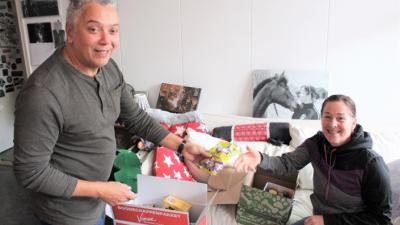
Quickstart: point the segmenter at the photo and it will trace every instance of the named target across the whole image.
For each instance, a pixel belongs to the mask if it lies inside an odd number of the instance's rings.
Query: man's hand
[[[261,157],[259,152],[255,150],[248,146],[247,147],[247,152],[240,155],[239,158],[235,161],[234,166],[236,170],[240,172],[242,171],[246,172],[246,173],[250,171],[254,172],[256,171],[256,167],[259,165],[261,161]]]
[[[305,219],[304,224],[307,225],[324,225],[324,220],[322,215],[312,215],[314,216],[310,216]]]
[[[192,162],[198,162],[203,159],[211,157],[211,156],[204,147],[201,146],[193,142],[188,141],[184,146],[183,151],[182,149],[182,154],[185,159]],[[181,146],[182,140],[183,142],[182,138],[178,137],[178,136],[171,133],[170,132],[160,143],[161,145],[174,150],[178,150],[180,144]]]
[[[77,184],[74,191],[72,195],[74,197],[87,197],[100,198],[105,202],[113,206],[119,204],[126,202],[135,198],[137,196],[131,191],[131,187],[125,184],[118,182],[108,182],[92,181],[78,180]]]
[[[99,198],[101,199],[108,204],[112,206],[124,203],[128,201],[136,198],[136,194],[131,191],[131,187],[125,184],[118,182],[99,182],[97,183],[97,187],[99,194]]]
[[[211,156],[205,148],[195,143],[191,142],[187,142],[182,152],[182,154],[186,160],[193,162],[198,162],[202,159],[211,157]]]

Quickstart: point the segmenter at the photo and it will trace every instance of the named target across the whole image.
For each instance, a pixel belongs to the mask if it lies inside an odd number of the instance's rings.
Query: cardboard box
[[[200,183],[176,180],[152,176],[138,175],[138,194],[136,199],[126,204],[123,204],[112,207],[112,217],[115,225],[140,224],[163,225],[168,225],[172,224],[177,225],[186,225],[191,224],[202,225],[206,225],[206,219],[205,214],[208,208],[207,201],[207,185]],[[162,207],[163,203],[163,198],[169,195],[176,196],[191,203],[192,207],[189,213],[155,207],[154,206]]]
[[[295,173],[283,176],[275,175],[267,171],[258,168],[256,173],[254,175],[252,186],[259,189],[263,189],[266,183],[269,182],[277,184],[291,189],[295,190],[297,185],[297,178],[298,174],[297,172]]]
[[[255,224],[264,225],[277,225],[286,224],[289,218],[292,209],[293,197],[297,180],[297,173],[286,176],[277,176],[262,170],[258,170],[254,176],[253,187],[247,186],[243,186],[241,192],[236,214],[236,221],[241,224],[246,225],[251,225]],[[285,192],[290,189],[290,195],[281,193],[275,194],[263,190],[266,186],[267,183],[270,188],[280,191],[285,190]],[[286,188],[277,188],[281,186]],[[291,197],[284,197],[289,196]]]
[[[219,171],[217,175],[211,175],[208,180],[208,202],[211,204],[236,204],[239,202],[240,194],[241,189],[243,185],[249,185],[251,184],[254,173],[236,172],[234,168],[225,168]]]

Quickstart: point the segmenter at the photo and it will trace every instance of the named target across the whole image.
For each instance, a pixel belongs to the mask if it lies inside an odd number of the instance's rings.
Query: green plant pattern
[[[291,199],[277,195],[274,195],[268,192],[258,189],[247,186],[243,186],[241,192],[240,200],[238,206],[236,214],[236,220],[239,224],[246,225],[284,225],[288,220],[291,212],[292,206],[292,199]]]

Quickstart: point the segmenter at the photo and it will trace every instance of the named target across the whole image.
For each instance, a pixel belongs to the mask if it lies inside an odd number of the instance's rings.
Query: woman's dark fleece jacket
[[[388,168],[382,158],[376,152],[372,150],[372,140],[369,134],[363,131],[361,126],[357,125],[350,141],[343,145],[335,148],[329,145],[322,132],[320,132],[308,139],[294,151],[283,155],[280,157],[270,157],[264,154],[260,167],[276,174],[281,175],[294,172],[302,168],[311,162],[314,169],[314,174],[313,178],[314,186],[314,193],[310,196],[314,210],[314,215],[323,215],[325,225],[384,225],[391,224],[390,220],[391,212],[391,192]]]

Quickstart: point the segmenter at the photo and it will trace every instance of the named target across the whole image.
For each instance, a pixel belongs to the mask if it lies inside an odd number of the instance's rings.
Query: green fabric
[[[291,212],[292,206],[292,200],[278,195],[274,195],[268,192],[258,189],[243,185],[236,215],[236,220],[239,224],[248,225],[281,225],[286,224],[289,218]]]
[[[124,149],[119,149],[118,154],[114,162],[114,166],[118,169],[120,169],[118,171],[114,173],[114,176],[115,180],[124,183],[128,185],[132,188],[132,191],[136,193],[137,191],[137,174],[141,174],[141,163],[139,159],[136,154],[128,150]]]

